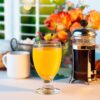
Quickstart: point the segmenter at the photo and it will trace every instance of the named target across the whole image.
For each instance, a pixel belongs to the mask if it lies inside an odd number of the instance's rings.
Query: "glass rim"
[[[33,46],[35,46],[39,45],[39,47],[44,46],[62,46],[62,45],[60,41],[38,41],[40,42],[36,41],[38,42],[34,42]]]
[[[59,41],[47,41],[43,40],[41,41],[35,41],[34,44],[61,44],[61,42]]]
[[[35,41],[35,43],[60,43],[61,45],[61,42],[59,41],[48,41],[43,40],[39,41]]]

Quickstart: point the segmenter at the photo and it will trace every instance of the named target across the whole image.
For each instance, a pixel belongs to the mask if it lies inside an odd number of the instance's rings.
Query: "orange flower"
[[[69,29],[69,27],[71,24],[71,19],[70,15],[66,12],[61,12],[57,14],[52,14],[44,21],[46,22],[44,22],[46,27],[48,27],[48,29],[52,30],[61,31],[59,30]]]
[[[69,10],[69,13],[71,17],[72,22],[78,20],[80,21],[82,18],[82,10],[80,8],[76,8],[76,9]]]
[[[58,14],[51,14],[45,21],[44,23],[47,28],[48,26],[48,29],[52,30],[56,30],[57,24],[58,22],[59,24],[59,18]]]
[[[60,41],[65,42],[68,40],[68,33],[62,30],[60,31],[59,32],[58,30],[57,35]]]
[[[58,13],[59,18],[60,16],[60,23],[61,23],[65,26],[64,29],[69,29],[69,28],[71,24],[71,16],[66,12],[60,12],[61,13]]]
[[[80,23],[76,22],[75,22],[71,25],[70,30],[70,32],[73,33],[73,31],[82,27]]]
[[[86,18],[88,22],[88,27],[95,28],[93,29],[99,30],[100,28],[100,12],[98,12],[94,10],[90,11]]]

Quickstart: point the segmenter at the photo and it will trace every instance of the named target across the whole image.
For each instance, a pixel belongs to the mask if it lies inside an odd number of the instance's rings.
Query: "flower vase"
[[[67,78],[71,75],[72,67],[72,46],[71,41],[69,41],[65,43],[62,47],[62,59],[61,66],[59,70],[58,75],[63,76],[63,78]]]

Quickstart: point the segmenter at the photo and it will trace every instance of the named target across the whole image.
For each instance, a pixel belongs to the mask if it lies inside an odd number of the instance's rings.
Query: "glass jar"
[[[91,82],[91,81],[96,79],[96,75],[95,60],[95,46],[96,42],[95,44],[96,35],[95,31],[91,29],[87,29],[83,24],[83,28],[75,30],[73,33],[72,40],[72,48],[73,64],[73,77],[74,81],[77,80],[79,80],[87,82]]]

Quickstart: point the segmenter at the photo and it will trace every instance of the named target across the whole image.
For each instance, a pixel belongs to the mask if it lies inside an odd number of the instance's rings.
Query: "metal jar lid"
[[[86,28],[87,24],[88,24],[86,20],[82,20],[80,23],[82,27],[83,28],[77,29],[72,33],[72,35],[73,33],[72,38],[79,37],[88,37],[86,36],[91,37],[95,37],[96,36],[96,32],[92,29],[88,28]]]

